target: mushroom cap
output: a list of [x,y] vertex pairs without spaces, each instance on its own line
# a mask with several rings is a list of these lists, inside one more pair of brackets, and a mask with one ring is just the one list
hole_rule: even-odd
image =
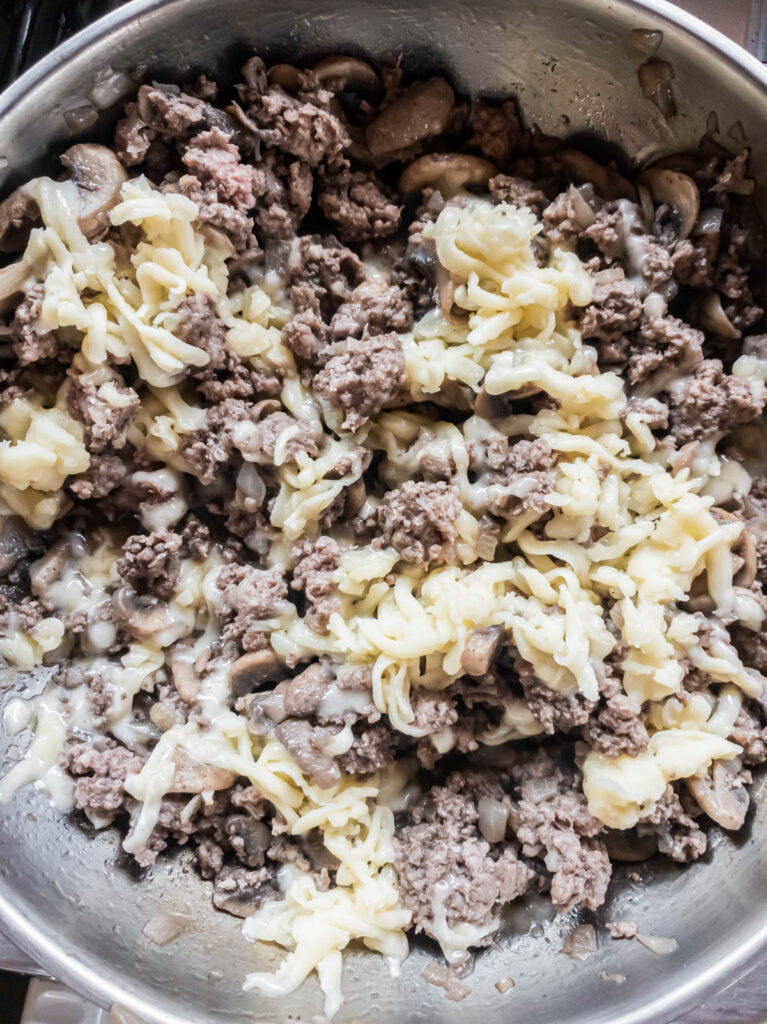
[[555,154],[555,161],[561,165],[570,177],[579,184],[592,184],[596,193],[603,199],[611,201],[623,198],[635,201],[637,197],[636,189],[626,178],[613,168],[604,166],[579,150],[564,149]]
[[10,194],[0,205],[0,252],[7,253],[21,252],[25,247],[28,240],[30,231],[35,225],[40,223],[39,209],[35,198],[22,186]]
[[700,195],[697,185],[690,176],[680,171],[655,166],[647,169],[639,176],[638,181],[647,186],[656,204],[665,203],[676,209],[680,219],[680,237],[687,238],[693,230],[700,213]]
[[167,793],[174,793],[193,794],[227,789],[232,786],[236,779],[236,775],[232,772],[221,768],[202,764],[196,761],[182,749],[176,748],[173,757],[175,768],[173,782]]
[[249,652],[237,659],[231,666],[228,673],[228,680],[230,691],[234,697],[238,698],[259,689],[266,683],[279,681],[285,675],[285,666],[273,649],[265,648],[261,650]]
[[287,91],[295,91],[299,85],[301,72],[298,68],[290,64],[284,63],[279,63],[270,67],[267,72],[267,79],[270,85],[275,85]]
[[336,92],[349,92],[358,94],[374,101],[380,97],[382,90],[381,79],[373,67],[365,61],[350,56],[330,54],[324,57],[311,67],[324,87]]
[[0,315],[12,307],[14,298],[25,291],[31,274],[31,266],[23,259],[0,269]]
[[742,785],[730,786],[732,777],[737,774],[738,767],[731,762],[715,761],[708,774],[702,777],[691,777],[686,780],[687,786],[696,801],[704,812],[715,822],[727,830],[737,830],[742,827],[749,807],[750,798],[747,789]]
[[406,89],[394,102],[379,113],[367,126],[365,138],[371,154],[378,156],[407,147],[427,137],[439,135],[444,131],[454,104],[454,93],[448,82],[441,78],[433,78],[427,81],[418,82]]
[[102,145],[84,143],[73,146],[60,156],[61,162],[69,170],[71,177],[78,189],[80,200],[79,226],[89,240],[102,237],[110,227],[109,213],[119,200],[121,188],[127,177],[127,173],[112,150]]
[[435,153],[424,155],[409,165],[401,174],[398,184],[399,189],[405,193],[412,192],[431,186],[439,188],[443,195],[453,193],[466,185],[486,184],[489,179],[498,173],[496,166],[490,161],[471,154],[453,154]]
[[166,604],[137,594],[132,587],[125,585],[116,590],[112,596],[112,607],[117,621],[132,635],[139,638],[149,637],[174,624]]

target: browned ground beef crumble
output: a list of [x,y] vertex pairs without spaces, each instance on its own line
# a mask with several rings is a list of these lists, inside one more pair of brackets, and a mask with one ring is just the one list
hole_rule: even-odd
[[[630,404],[670,450],[711,441],[738,457],[727,436],[762,413],[748,386],[729,372],[739,351],[765,354],[761,309],[752,289],[752,229],[737,223],[747,153],[732,159],[709,144],[693,158],[702,207],[722,212],[718,236],[680,238],[677,212],[665,205],[642,227],[645,255],[640,267],[629,267],[625,213],[618,198],[580,180],[577,192],[559,156],[561,143],[523,125],[513,100],[458,102],[442,133],[380,151],[365,131],[378,110],[364,97],[338,97],[310,71],[298,73],[291,89],[272,83],[260,58],[253,57],[231,96],[205,78],[182,88],[144,84],[116,127],[114,149],[130,173],[144,173],[160,189],[189,196],[199,206],[199,221],[230,241],[235,288],[257,269],[284,272],[294,312],[281,336],[339,430],[354,430],[407,395],[401,333],[439,300],[435,255],[422,233],[446,203],[434,181],[417,202],[395,185],[404,165],[423,152],[465,152],[494,162],[488,193],[498,201],[529,205],[543,221],[538,253],[560,242],[574,243],[595,281],[592,303],[579,312],[582,335],[597,349],[600,368],[625,374]],[[288,428],[287,462],[318,453],[316,430],[280,406],[280,373],[255,369],[226,346],[226,329],[211,300],[196,297],[182,302],[173,331],[211,356],[208,365],[188,372],[205,410],[205,424],[183,440],[188,513],[161,529],[151,528],[151,512],[171,497],[159,480],[134,480],[133,472],[160,468],[149,453],[127,440],[140,403],[130,367],[121,366],[119,413],[100,398],[95,387],[71,383],[69,411],[83,426],[91,467],[67,483],[72,508],[45,538],[17,526],[0,550],[0,627],[30,628],[44,615],[45,587],[29,581],[26,565],[65,532],[108,522],[125,537],[117,571],[127,609],[104,608],[117,628],[113,651],[123,650],[135,601],[166,600],[178,585],[180,558],[202,560],[216,543],[227,563],[218,580],[225,624],[218,647],[235,657],[257,657],[262,680],[232,697],[255,736],[273,730],[313,782],[327,787],[345,771],[365,774],[403,757],[418,759],[418,794],[398,816],[395,849],[401,893],[416,930],[431,934],[435,901],[443,898],[447,923],[486,926],[489,943],[500,908],[529,889],[549,891],[556,909],[597,909],[605,900],[616,838],[587,809],[576,753],[579,739],[610,756],[641,753],[649,743],[644,708],[622,691],[617,654],[595,700],[550,691],[504,638],[448,690],[413,694],[415,724],[429,733],[417,741],[394,731],[372,703],[370,671],[324,662],[274,666],[266,621],[293,600],[320,633],[338,606],[333,573],[341,559],[337,541],[323,536],[296,541],[291,568],[267,568],[275,446]],[[252,787],[235,778],[187,815],[188,793],[166,795],[157,827],[135,860],[149,866],[170,842],[194,845],[201,876],[212,880],[214,906],[243,917],[280,895],[275,870],[288,862],[312,872],[320,889],[332,884],[336,864],[313,833],[291,838],[279,813]],[[364,489],[345,488],[324,519],[395,549],[406,564],[431,566],[454,560],[460,502],[451,459],[424,453],[413,479],[390,489],[363,448]],[[485,477],[491,502],[482,526],[497,540],[503,524],[523,511],[547,512],[557,458],[543,440],[508,440],[494,429],[468,447],[471,472]],[[62,383],[72,354],[64,338],[36,330],[44,289],[37,284],[0,323],[4,357],[0,374],[0,404],[25,391],[33,368],[36,388]],[[123,789],[126,775],[139,769],[147,753],[103,738],[68,742],[61,764],[76,781],[76,804],[94,818],[127,822],[136,805]],[[656,849],[677,861],[695,860],[707,849],[700,809],[682,784],[675,784],[637,828],[633,837],[649,855]],[[480,759],[476,735],[498,723],[509,696],[523,696],[545,732],[542,742],[509,744],[491,768]],[[197,690],[180,672],[138,704],[155,723],[195,720]],[[729,511],[744,519],[757,554],[757,593],[767,584],[767,477],[756,477],[750,495]],[[767,759],[767,717],[764,700],[746,700],[733,733],[748,766]],[[355,693],[352,749],[334,758],[322,745],[343,721],[320,709],[331,688]],[[266,482],[261,497],[244,494],[235,483],[243,462],[231,435],[243,420],[255,424],[252,455]],[[106,680],[63,665],[56,678],[63,687],[88,683],[95,715],[111,698]],[[747,666],[767,670],[766,638],[737,625],[730,633]],[[737,339],[721,337],[699,316],[699,301],[714,288]],[[531,408],[529,395],[494,402],[482,393],[476,411],[491,421]],[[470,416],[476,397],[459,390],[434,396],[443,418]],[[509,825],[501,837],[484,835],[481,824],[487,800],[506,809]],[[402,94],[398,67],[385,66],[383,106]],[[669,298],[669,312],[660,316],[644,298],[658,288]],[[452,729],[454,745],[447,756],[430,738]],[[614,938],[635,935],[633,922],[609,924]],[[705,683],[689,672],[682,697]],[[365,491],[378,499],[374,513],[363,512]],[[374,270],[373,251],[384,254],[387,271]],[[732,786],[751,779],[745,768]],[[114,243],[130,239],[112,228]],[[75,613],[67,626],[83,630]]]

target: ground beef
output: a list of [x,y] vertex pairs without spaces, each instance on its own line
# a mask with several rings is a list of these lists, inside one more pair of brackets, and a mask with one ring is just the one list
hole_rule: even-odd
[[33,285],[16,308],[10,326],[10,335],[14,353],[20,366],[36,363],[42,360],[54,358],[59,354],[59,343],[56,334],[39,330],[39,320],[45,295],[45,284],[40,283]]
[[288,272],[291,285],[291,298],[298,312],[309,308],[326,321],[330,320],[340,304],[350,300],[354,289],[364,278],[364,267],[358,256],[331,236],[323,237],[313,235],[297,238],[291,247],[288,262]]
[[10,633],[14,628],[29,633],[47,614],[37,597],[27,596],[18,601],[13,601],[7,594],[0,592],[0,629],[5,633]]
[[263,241],[291,239],[312,205],[313,178],[310,168],[300,161],[286,159],[273,152],[267,152],[253,170],[253,190],[257,200],[255,215],[255,221]]
[[636,923],[628,921],[617,921],[615,922],[607,922],[605,926],[611,938],[615,940],[624,939],[631,939],[637,936],[638,929]]
[[584,731],[584,737],[590,746],[612,758],[625,754],[633,757],[645,750],[649,742],[649,735],[643,720],[641,702],[636,698],[620,692],[609,697],[603,707],[598,708],[595,714],[587,721]]
[[91,383],[82,384],[77,378],[73,378],[67,396],[68,409],[73,418],[85,425],[85,440],[89,451],[99,454],[108,449],[120,450],[127,442],[127,435],[140,407],[139,395],[134,389],[125,385],[121,378],[117,378],[97,387]]
[[488,513],[506,519],[525,511],[546,512],[550,507],[547,497],[553,490],[556,480],[556,455],[545,441],[539,439],[534,441],[520,440],[510,445],[506,438],[498,437],[486,443],[469,444],[470,466],[487,485]]
[[757,579],[762,584],[767,583],[767,476],[755,476],[750,490],[744,501],[744,514],[745,524],[756,551],[757,561]]
[[75,497],[83,501],[94,499],[102,499],[122,486],[127,480],[130,473],[129,467],[122,457],[112,454],[91,455],[90,465],[87,471],[71,479],[68,484],[68,488]]
[[595,281],[592,301],[584,310],[581,316],[581,330],[585,338],[611,338],[616,335],[626,335],[636,327],[642,315],[642,303],[634,285],[624,278]]
[[230,142],[230,135],[215,127],[209,131],[198,134],[183,155],[183,162],[202,184],[204,188],[211,187],[215,190],[217,201],[232,205],[236,210],[247,211],[254,207],[256,200],[253,187],[254,177],[252,167],[242,164],[238,148]]
[[501,907],[526,892],[534,873],[518,859],[511,845],[503,843],[491,845],[482,838],[477,827],[477,801],[482,795],[502,796],[501,787],[475,770],[450,775],[444,786],[433,786],[411,809],[407,823],[394,837],[395,863],[402,903],[412,913],[414,930],[433,936],[440,930],[438,919],[444,914],[448,928],[464,922],[488,931],[474,945],[487,945],[498,926],[497,914]]
[[208,294],[200,294],[186,297],[175,310],[176,320],[173,330],[174,336],[188,344],[200,348],[208,354],[210,361],[205,370],[225,370],[233,368],[233,353],[228,347],[226,339],[226,326],[217,313],[215,300]]
[[[194,202],[198,209],[198,220],[200,224],[209,226],[223,233],[230,240],[237,254],[257,255],[258,245],[253,234],[254,224],[253,218],[243,211],[230,204],[218,200],[215,188],[212,184],[206,188],[195,176],[187,174],[174,181],[166,182],[163,186],[163,190],[182,194]],[[258,194],[258,180],[254,173],[254,192]]]
[[217,579],[217,587],[223,594],[222,600],[224,611],[229,613],[230,619],[223,631],[223,639],[236,639],[246,651],[265,647],[265,620],[274,619],[286,610],[288,589],[283,572],[277,567],[266,570],[258,569],[250,565],[235,564],[223,567]]
[[350,749],[337,760],[344,772],[355,774],[365,774],[378,771],[394,761],[401,745],[401,738],[388,724],[381,722],[371,725],[361,724],[354,727],[354,740]]
[[331,615],[339,610],[340,606],[334,574],[340,565],[341,551],[336,541],[329,537],[321,537],[315,541],[302,540],[295,545],[294,554],[296,558],[291,581],[291,589],[305,592],[307,603],[306,621],[313,628],[325,633]]
[[702,359],[703,333],[676,318],[668,316],[660,318],[646,319],[640,326],[628,364],[628,377],[631,384],[636,385],[647,380],[655,371],[665,373],[672,369],[679,370],[695,367]]
[[691,375],[672,385],[669,391],[670,430],[679,446],[691,441],[701,440],[727,433],[736,426],[750,421],[761,414],[764,404],[764,397],[748,381],[725,374],[720,360],[705,360],[697,365]]
[[555,244],[567,244],[572,242],[584,233],[586,226],[574,204],[571,191],[568,189],[557,196],[543,211],[542,216],[544,236]]
[[182,543],[181,535],[165,530],[158,530],[146,535],[140,534],[129,537],[123,546],[123,554],[116,564],[116,570],[119,576],[138,593],[153,595],[165,600],[170,599],[178,585],[180,574],[180,560],[179,553]]
[[533,208],[539,216],[542,208],[547,202],[546,194],[532,182],[525,179],[501,174],[489,179],[488,186],[491,195],[499,202],[508,203],[515,206]]
[[348,300],[337,309],[330,324],[330,334],[334,339],[361,338],[364,334],[373,335],[394,331],[400,333],[409,330],[413,323],[413,309],[410,301],[402,288],[397,285],[388,285],[379,279],[374,279],[364,282],[356,287]]
[[695,288],[707,287],[712,284],[714,270],[710,260],[708,250],[704,247],[698,247],[689,239],[678,239],[672,244],[670,251],[672,260],[674,277],[682,284]]
[[214,907],[240,918],[246,918],[253,915],[267,901],[280,898],[281,894],[272,867],[265,867],[254,869],[232,866],[225,866],[216,874],[212,899]]
[[221,472],[221,466],[230,459],[234,447],[232,433],[238,422],[249,418],[252,407],[246,401],[230,398],[206,409],[206,425],[203,429],[184,435],[181,447],[181,452],[190,472],[204,484],[211,484]]
[[369,338],[351,339],[343,353],[330,359],[313,380],[314,390],[336,408],[346,412],[342,427],[347,430],[357,430],[371,417],[376,415],[399,394],[405,379],[405,361],[401,342],[397,334],[389,333]]
[[304,164],[313,167],[323,164],[333,167],[338,165],[343,151],[351,142],[343,123],[326,108],[333,94],[320,89],[315,98],[324,105],[292,96],[279,86],[272,86],[260,95],[247,110],[247,114],[257,125],[268,131],[270,142],[283,152],[298,158]]
[[530,666],[520,660],[516,666],[524,692],[526,701],[534,718],[540,723],[546,733],[552,735],[556,732],[566,732],[587,722],[595,704],[578,692],[563,693],[553,690],[540,680]]
[[126,105],[124,117],[117,124],[114,137],[114,148],[119,159],[127,167],[131,167],[141,163],[146,157],[155,135],[155,131],[146,124],[140,114],[138,104],[134,102]]
[[695,821],[686,812],[675,789],[669,784],[664,795],[656,804],[652,812],[640,821],[636,831],[639,836],[656,835],[658,840],[658,850],[674,860],[681,862],[689,862],[697,859],[705,853],[707,846],[707,838]]
[[297,313],[283,328],[281,338],[282,342],[297,358],[313,367],[320,367],[330,356],[330,330],[317,311],[311,308],[305,308]]
[[474,105],[471,124],[473,135],[469,144],[480,150],[483,156],[495,163],[500,168],[504,168],[509,164],[512,154],[521,146],[524,135],[516,105],[512,100],[506,100],[498,106],[481,100]]
[[463,509],[457,489],[443,482],[427,483],[416,481],[406,481],[400,488],[387,492],[379,507],[379,523],[384,543],[390,544],[404,561],[420,566],[454,561],[457,536],[454,522]]
[[763,764],[767,758],[767,727],[764,723],[764,713],[761,717],[756,710],[745,704],[740,710],[729,738],[743,748],[742,759],[744,764],[751,765]]
[[260,464],[275,465],[275,453],[281,437],[287,430],[292,434],[283,446],[280,464],[295,462],[300,453],[315,458],[319,452],[318,443],[321,433],[320,427],[305,420],[299,420],[280,410],[269,414],[257,423],[253,437],[247,441],[247,445],[241,445],[241,450],[247,454],[248,458]]
[[372,172],[352,171],[345,167],[322,176],[317,198],[319,205],[326,217],[336,225],[339,237],[343,242],[361,242],[392,236],[398,229],[402,208],[393,202],[388,191]]
[[170,86],[161,87],[144,85],[139,89],[137,107],[140,118],[151,131],[170,141],[183,140],[205,127],[209,113],[209,108],[203,100]]
[[91,818],[110,819],[126,809],[127,796],[123,785],[128,774],[138,773],[143,765],[143,760],[128,749],[111,741],[106,741],[106,745],[100,749],[86,742],[71,741],[65,747],[61,757],[61,766],[76,779],[74,797],[76,806],[84,810]]

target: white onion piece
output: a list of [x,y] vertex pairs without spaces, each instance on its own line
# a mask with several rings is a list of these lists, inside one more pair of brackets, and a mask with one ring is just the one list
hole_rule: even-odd
[[569,194],[578,223],[583,229],[594,223],[596,216],[594,211],[578,188],[571,184]]
[[508,807],[501,802],[489,797],[482,797],[478,804],[478,825],[480,833],[490,843],[501,842],[505,836],[509,811]]
[[68,127],[73,134],[76,134],[91,128],[98,122],[98,111],[91,104],[86,104],[75,108],[65,111],[63,115]]
[[534,803],[539,803],[555,795],[558,791],[557,780],[553,777],[546,778],[534,778],[525,782],[524,787],[524,798]]
[[577,960],[583,960],[596,951],[597,947],[596,935],[594,927],[588,924],[580,924],[565,939],[561,951],[572,959]]
[[600,975],[601,980],[618,984],[624,983],[626,980],[626,976],[622,974],[613,974],[602,971]]
[[149,942],[161,947],[168,944],[180,936],[186,929],[189,922],[187,918],[177,914],[159,913],[148,920],[142,930],[142,934]]
[[254,500],[260,506],[263,502],[266,495],[266,490],[265,485],[256,467],[252,463],[244,462],[238,474],[236,482],[237,486],[247,498]]
[[653,57],[638,68],[638,76],[640,87],[644,96],[656,105],[666,119],[676,115],[676,105],[673,95],[671,83],[675,75],[674,69],[668,62]]
[[704,235],[715,235],[720,233],[723,215],[723,209],[719,207],[715,207],[702,210],[694,227],[691,233],[693,236]]
[[650,951],[659,956],[665,956],[670,954],[678,949],[678,943],[676,939],[650,935],[642,933],[638,933],[636,937],[641,944]]
[[110,66],[107,66],[96,73],[92,86],[87,95],[94,105],[100,109],[105,109],[133,90],[133,80],[124,72],[117,71]]
[[663,32],[659,30],[653,30],[635,29],[628,33],[624,42],[624,48],[629,54],[644,57],[650,57],[657,53],[663,41]]

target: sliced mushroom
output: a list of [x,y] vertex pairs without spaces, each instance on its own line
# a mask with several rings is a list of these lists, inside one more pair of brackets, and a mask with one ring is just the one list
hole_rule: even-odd
[[236,858],[247,866],[253,868],[261,867],[264,863],[265,855],[272,841],[272,835],[270,830],[263,821],[257,820],[249,814],[235,814],[228,817],[224,824],[224,829]]
[[13,307],[15,299],[24,292],[31,273],[31,266],[24,260],[20,260],[0,269],[0,314],[4,313]]
[[327,55],[311,67],[324,86],[335,92],[349,92],[363,96],[371,102],[376,102],[381,95],[382,85],[380,77],[371,65],[360,59],[343,55]]
[[236,699],[261,688],[266,683],[279,681],[285,674],[284,664],[271,648],[267,648],[247,653],[235,661],[229,669],[228,678],[229,687],[233,698]]
[[40,545],[35,541],[35,533],[19,516],[2,516],[0,520],[0,576],[6,576],[15,565],[29,554],[29,552]]
[[280,63],[269,68],[267,72],[267,79],[270,85],[275,85],[287,91],[292,92],[297,90],[299,86],[301,73],[297,67],[286,63]]
[[177,748],[173,756],[175,767],[173,782],[168,792],[176,793],[192,794],[229,789],[233,784],[237,777],[233,772],[212,766],[201,764],[188,755],[184,750]]
[[488,514],[484,514],[478,522],[478,534],[475,549],[477,557],[485,561],[493,561],[500,537],[501,527],[500,523]]
[[657,853],[658,849],[657,835],[651,834],[638,836],[633,830],[625,832],[608,832],[600,836],[604,843],[610,858],[616,861],[628,863],[638,863],[648,860]]
[[436,280],[437,284],[440,310],[447,321],[456,325],[468,323],[469,312],[455,308],[455,294],[456,286],[449,272],[441,263],[437,262],[436,267]]
[[638,181],[647,186],[656,204],[666,203],[677,212],[680,223],[679,233],[681,238],[687,238],[697,223],[700,212],[700,192],[694,180],[683,172],[657,167],[650,167],[639,176]]
[[371,121],[366,130],[366,142],[371,153],[376,156],[405,148],[427,137],[440,135],[445,129],[454,104],[454,93],[449,84],[442,78],[434,78],[427,81],[418,82],[411,86]]
[[437,392],[429,396],[434,403],[443,407],[459,411],[472,411],[474,404],[474,392],[469,386],[461,382],[445,378]]
[[193,663],[181,659],[177,659],[171,663],[171,672],[173,684],[177,692],[183,701],[190,705],[195,705],[199,699],[201,690],[200,682]]
[[738,552],[743,559],[743,564],[733,578],[734,585],[740,587],[749,589],[755,580],[758,566],[757,552],[753,537],[746,526],[743,531],[737,548]]
[[112,607],[116,622],[133,636],[139,638],[149,637],[171,626],[173,622],[166,604],[158,601],[154,598],[139,595],[128,585],[118,588],[112,596]]
[[429,187],[437,188],[444,196],[449,197],[468,185],[484,185],[499,172],[494,164],[482,158],[468,154],[426,154],[409,165],[399,178],[398,187],[404,193],[414,192]]
[[698,325],[704,330],[729,339],[736,339],[740,337],[740,333],[727,317],[722,306],[721,297],[719,293],[713,290],[708,292],[696,300],[695,305]]
[[504,631],[503,626],[498,625],[476,629],[470,634],[461,657],[461,667],[468,674],[474,676],[481,676],[488,672],[502,643]]
[[264,903],[280,897],[280,892],[271,876],[264,882],[263,875],[268,873],[237,866],[225,866],[215,876],[212,902],[216,908],[240,918],[246,918],[256,913]]
[[623,198],[634,201],[637,197],[636,189],[626,178],[613,168],[602,165],[579,150],[565,149],[558,152],[555,158],[571,178],[579,184],[592,184],[596,193],[603,199],[611,201]]
[[31,592],[38,597],[42,597],[46,595],[51,585],[60,578],[72,554],[71,541],[67,538],[62,538],[39,559],[32,564],[29,571]]
[[360,512],[364,505],[367,498],[365,480],[361,477],[348,486],[345,491],[344,517],[348,519],[355,516]]
[[737,830],[742,827],[749,807],[750,799],[747,789],[742,785],[732,785],[739,768],[734,763],[717,760],[713,764],[708,774],[703,777],[693,777],[686,780],[687,787],[700,807],[709,817],[723,828],[729,830]]
[[68,169],[80,195],[80,213],[78,219],[79,226],[88,239],[92,240],[103,236],[110,226],[109,213],[119,200],[121,188],[127,177],[127,173],[112,150],[102,145],[84,143],[73,146],[60,156],[61,162]]
[[40,223],[39,209],[36,200],[21,186],[17,189],[0,204],[0,252],[7,253],[21,252],[26,246],[31,229]]
[[332,756],[322,749],[320,741],[324,738],[329,738],[335,731],[322,727],[314,727],[307,721],[296,719],[288,719],[276,728],[276,736],[293,757],[299,766],[308,776],[312,783],[323,789],[331,788],[340,781],[341,771]]

